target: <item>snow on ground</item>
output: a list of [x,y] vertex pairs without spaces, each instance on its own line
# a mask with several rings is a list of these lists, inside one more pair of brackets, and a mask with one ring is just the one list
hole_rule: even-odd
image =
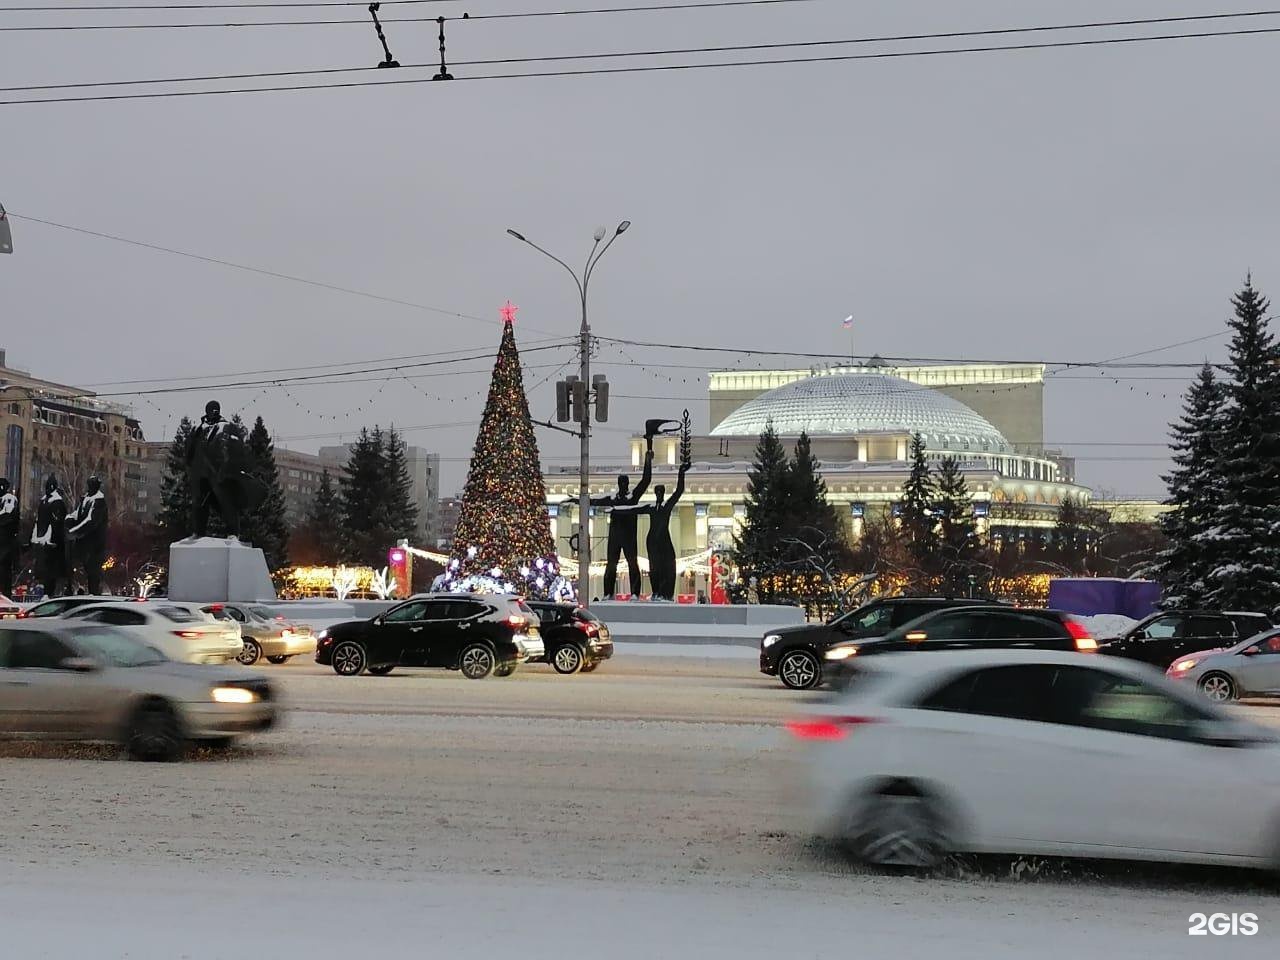
[[1102,614],[1098,615],[1076,618],[1084,623],[1097,640],[1110,640],[1123,636],[1130,629],[1140,621],[1118,614]]
[[125,871],[121,868],[60,869],[26,865],[5,872],[0,884],[5,956],[30,960],[43,957],[148,960],[242,960],[247,957],[287,960],[447,958],[451,960],[568,960],[607,957],[611,960],[801,958],[946,958],[952,960],[1123,958],[1261,957],[1274,955],[1275,934],[1268,935],[1268,916],[1258,937],[1200,938],[1187,936],[1187,907],[1167,899],[1126,899],[1123,909],[1108,909],[1106,900],[1089,890],[1031,888],[991,889],[961,902],[931,894],[930,884],[909,878],[886,878],[872,897],[839,884],[822,893],[687,886],[667,889],[643,885],[532,883],[504,875],[485,879],[439,875],[405,881],[254,875],[187,867]]

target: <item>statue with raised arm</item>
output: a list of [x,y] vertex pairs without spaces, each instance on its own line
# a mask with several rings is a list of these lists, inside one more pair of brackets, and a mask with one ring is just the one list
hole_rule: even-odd
[[77,563],[82,563],[85,569],[87,590],[90,595],[101,595],[102,568],[107,554],[107,537],[108,511],[106,497],[99,478],[91,475],[86,482],[86,493],[75,513],[67,516],[67,539],[72,544],[71,567],[72,575]]
[[684,491],[686,473],[690,467],[691,451],[691,424],[689,414],[686,409],[680,426],[681,438],[680,452],[681,456],[677,484],[669,500],[665,498],[665,485],[659,484],[654,487],[656,502],[642,509],[651,519],[646,541],[646,545],[652,598],[672,601],[675,597],[677,575],[676,568],[676,555],[669,528],[671,515]]
[[192,504],[191,537],[198,538],[207,535],[210,508],[216,509],[222,520],[229,539],[239,539],[241,516],[261,504],[267,492],[265,486],[249,472],[249,455],[243,428],[222,418],[218,401],[209,401],[200,422],[191,433],[186,450],[186,462],[190,480]]
[[638,536],[637,517],[646,510],[638,504],[652,479],[653,439],[658,433],[665,432],[664,425],[673,422],[655,419],[646,422],[646,450],[642,476],[634,488],[630,488],[629,477],[624,474],[618,476],[618,487],[614,494],[592,500],[592,505],[607,508],[610,512],[606,567],[604,575],[603,594],[606,598],[616,596],[617,567],[620,558],[626,556],[631,594],[637,597],[642,591],[642,582],[638,559]]

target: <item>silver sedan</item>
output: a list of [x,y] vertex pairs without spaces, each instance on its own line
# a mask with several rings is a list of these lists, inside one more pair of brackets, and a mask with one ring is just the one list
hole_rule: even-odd
[[1208,699],[1215,702],[1224,702],[1242,698],[1280,696],[1280,630],[1269,630],[1225,648],[1188,654],[1175,660],[1165,673],[1169,678],[1192,684]]
[[0,626],[0,737],[119,742],[133,758],[143,760],[177,760],[192,741],[227,746],[239,735],[268,729],[278,721],[278,706],[273,686],[264,678],[246,674],[243,669],[178,663],[112,626],[47,619],[32,621],[4,621]]

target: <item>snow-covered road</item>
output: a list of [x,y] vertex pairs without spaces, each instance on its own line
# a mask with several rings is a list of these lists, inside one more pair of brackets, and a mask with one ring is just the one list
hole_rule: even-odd
[[[7,813],[0,837],[0,958],[140,958],[517,957],[521,958],[634,957],[1131,957],[1270,956],[1280,941],[1279,889],[1248,873],[1084,866],[1057,880],[1013,880],[1007,863],[979,864],[977,872],[922,878],[870,874],[809,843],[788,813],[789,753],[777,723],[810,701],[758,676],[749,661],[686,658],[614,661],[594,675],[563,678],[542,667],[480,684],[421,670],[347,680],[305,663],[270,669],[294,708],[285,727],[228,754],[204,753],[181,765],[132,765],[105,748],[0,743],[0,792]],[[1188,938],[1187,917],[1195,912],[1257,912],[1262,932],[1252,938]]]

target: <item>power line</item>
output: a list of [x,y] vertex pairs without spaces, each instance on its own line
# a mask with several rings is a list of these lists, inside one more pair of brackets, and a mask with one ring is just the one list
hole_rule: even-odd
[[[453,61],[453,67],[489,66],[572,61],[793,49],[924,40],[934,40],[1145,25],[1185,21],[1280,15],[1280,9],[1232,14],[1211,14],[1195,16],[1138,19],[916,34],[902,34],[860,38],[815,40],[626,51],[595,54],[573,54],[460,61]],[[0,87],[0,92],[11,92],[196,82],[220,82],[233,80],[264,79],[374,71],[382,68],[369,66],[143,79],[119,81],[104,81]],[[439,69],[436,63],[402,64],[402,69]]]
[[[446,16],[445,21],[534,18],[676,11],[817,2],[815,0],[704,0],[704,2],[675,2],[656,5],[604,7],[599,8],[533,11],[528,12]],[[255,21],[204,23],[67,24],[0,27],[0,31],[19,32],[180,29],[349,25],[369,26],[368,19],[329,19],[325,20]],[[323,6],[327,4],[262,4],[240,4],[179,6],[74,8],[82,11],[89,10],[213,9],[232,9],[262,7]],[[382,23],[438,23],[438,17],[383,18]],[[31,8],[0,8],[0,12],[65,12],[66,8],[35,9]]]
[[[316,0],[316,2],[235,2],[218,4],[214,3],[120,4],[90,4],[71,6],[0,6],[0,13],[21,12],[51,12],[55,13],[82,12],[171,10],[196,9],[202,10],[274,8],[366,7],[366,0]],[[398,5],[414,5],[430,3],[455,3],[463,0],[379,0],[383,6]]]
[[[499,324],[503,321],[458,312],[442,308],[279,272],[147,242],[8,211],[9,217],[116,242],[265,276],[364,298],[439,314],[459,319]],[[533,332],[550,333],[533,327],[525,327]]]
[[[1099,39],[903,51],[793,58],[591,68],[466,76],[458,76],[456,80],[510,80],[648,73],[879,60],[971,54],[1073,48],[1180,40],[1262,35],[1280,33],[1280,27],[1276,27]],[[258,93],[268,93],[432,83],[432,78],[423,77],[373,81],[349,81],[334,83],[249,87],[214,90],[190,90],[119,94],[100,94],[84,97],[35,98],[0,101],[1,105],[110,101]]]

